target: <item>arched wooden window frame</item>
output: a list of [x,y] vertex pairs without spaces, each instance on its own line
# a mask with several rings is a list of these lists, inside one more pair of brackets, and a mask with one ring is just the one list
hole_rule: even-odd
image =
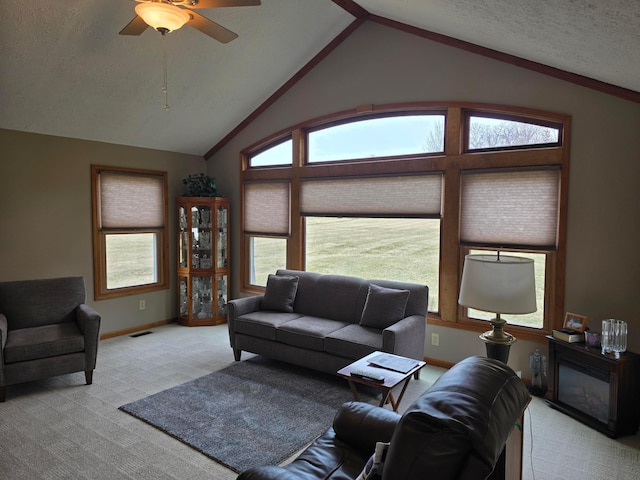
[[[486,322],[466,317],[466,310],[457,303],[464,256],[472,246],[461,244],[459,227],[461,174],[466,170],[556,167],[560,169],[557,240],[554,248],[543,249],[546,256],[544,323],[541,329],[511,325],[509,329],[521,339],[539,341],[554,328],[560,328],[563,320],[565,259],[566,252],[567,195],[569,168],[569,145],[571,117],[563,114],[510,106],[459,102],[447,103],[420,102],[416,103],[362,106],[307,121],[278,132],[249,146],[241,152],[241,198],[243,198],[243,185],[248,182],[285,180],[290,182],[290,233],[286,238],[287,268],[304,270],[305,246],[304,222],[300,212],[299,195],[301,181],[307,178],[344,177],[444,172],[442,219],[441,223],[440,278],[439,297],[439,312],[428,314],[428,323],[476,331],[486,331]],[[310,131],[352,121],[386,116],[428,113],[445,115],[444,152],[394,157],[383,157],[314,164],[307,163],[307,136]],[[472,150],[467,149],[469,118],[472,115],[526,122],[560,129],[558,144],[525,146],[514,148]],[[251,156],[289,138],[293,141],[293,164],[262,167],[250,167]],[[249,284],[249,236],[243,234],[241,242],[241,283],[243,292],[262,293],[265,288]],[[509,251],[533,250],[508,248]]]

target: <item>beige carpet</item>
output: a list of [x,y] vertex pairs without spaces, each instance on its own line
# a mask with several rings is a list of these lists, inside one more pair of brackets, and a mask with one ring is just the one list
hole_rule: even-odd
[[[69,479],[113,480],[124,479],[208,479],[233,480],[236,474],[182,443],[118,409],[122,405],[210,373],[233,363],[232,352],[228,342],[226,325],[214,327],[185,327],[171,325],[154,329],[152,334],[133,338],[127,336],[101,341],[93,386],[84,386],[84,375],[79,373],[7,388],[7,402],[0,404],[0,478],[8,480]],[[551,409],[540,399],[535,398],[525,417],[525,438],[523,480],[630,480],[640,478],[640,435],[613,440]],[[412,381],[401,406],[405,407],[442,373],[441,369],[426,366],[419,381]],[[531,439],[533,437],[533,460],[530,459]]]

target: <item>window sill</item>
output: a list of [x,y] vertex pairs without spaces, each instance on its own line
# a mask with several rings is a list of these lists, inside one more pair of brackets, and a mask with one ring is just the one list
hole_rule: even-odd
[[[470,331],[480,333],[487,331],[491,329],[490,325],[488,321],[461,321],[455,322],[445,321],[435,314],[429,313],[427,317],[427,324]],[[506,328],[508,332],[514,335],[516,339],[541,343],[546,343],[545,336],[551,334],[550,330],[542,329],[534,329],[527,327],[507,324]]]

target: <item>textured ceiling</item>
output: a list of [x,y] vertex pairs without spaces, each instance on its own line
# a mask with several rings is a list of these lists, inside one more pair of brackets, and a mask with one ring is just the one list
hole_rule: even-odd
[[462,40],[635,91],[640,91],[640,0],[358,0],[359,4],[372,13],[407,24]]
[[[162,36],[148,28],[140,37],[121,36],[117,34],[133,17],[135,3],[129,0],[4,0],[0,1],[2,59],[0,63],[0,128],[101,141],[203,155],[299,70],[352,21],[354,17],[330,0],[262,0],[262,6],[199,10],[203,14],[237,33],[240,37],[228,44],[220,44],[188,26],[167,36],[170,111],[165,112],[162,85]],[[640,7],[637,0],[552,0],[541,2],[526,0],[355,0],[370,13],[640,92]]]

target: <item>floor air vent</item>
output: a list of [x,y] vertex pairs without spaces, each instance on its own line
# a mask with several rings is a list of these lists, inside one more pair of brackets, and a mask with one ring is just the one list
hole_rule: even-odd
[[141,332],[134,334],[130,335],[131,338],[135,338],[146,335],[153,333],[152,331],[143,331],[145,332]]

